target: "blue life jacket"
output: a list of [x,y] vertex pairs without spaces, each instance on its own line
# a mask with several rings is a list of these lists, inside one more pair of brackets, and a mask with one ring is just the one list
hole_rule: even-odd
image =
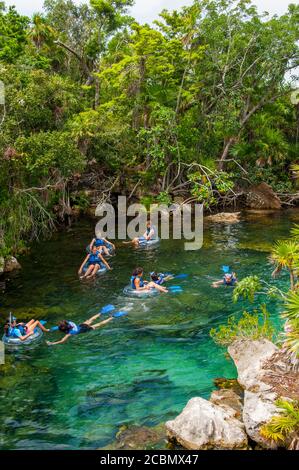
[[24,336],[26,334],[23,327],[21,325],[18,327],[10,327],[8,331],[8,337],[16,338],[20,338],[20,336]]
[[91,254],[88,260],[88,265],[97,264],[101,264],[101,260],[99,259],[98,254],[94,255],[96,254]]
[[69,321],[68,324],[71,328],[71,329],[68,334],[72,335],[76,335],[80,334],[80,328],[73,322]]
[[94,243],[94,244],[96,247],[105,246],[106,243],[105,242],[103,239],[99,239],[97,238]]
[[139,285],[140,287],[144,287],[144,282],[142,277],[136,276],[132,276],[131,279],[131,288],[135,290],[136,290],[135,280],[138,279],[140,280],[140,284]]

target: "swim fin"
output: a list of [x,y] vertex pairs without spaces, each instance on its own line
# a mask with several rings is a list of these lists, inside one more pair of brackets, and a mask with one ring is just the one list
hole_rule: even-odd
[[112,315],[114,318],[118,318],[128,315],[128,312],[124,311],[121,311],[117,312]]
[[115,306],[114,306],[110,304],[105,306],[101,309],[100,313],[103,314],[107,314],[113,311],[114,309],[115,311]]

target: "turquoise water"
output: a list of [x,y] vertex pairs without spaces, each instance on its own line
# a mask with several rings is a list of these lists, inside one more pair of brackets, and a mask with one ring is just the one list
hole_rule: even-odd
[[[6,353],[6,367],[0,366],[0,449],[96,449],[112,442],[120,426],[127,424],[153,426],[176,416],[192,396],[208,397],[214,388],[213,379],[217,377],[235,377],[235,366],[224,356],[224,351],[213,343],[209,336],[210,329],[224,322],[231,313],[238,313],[248,305],[241,302],[235,305],[231,301],[231,288],[213,290],[209,284],[221,276],[220,268],[224,264],[232,265],[240,277],[255,272],[271,283],[271,268],[266,250],[273,241],[287,235],[293,219],[298,217],[297,211],[286,215],[278,215],[250,220],[234,225],[211,225],[205,228],[204,248],[197,252],[185,252],[182,241],[163,241],[157,249],[141,250],[120,247],[116,256],[111,261],[113,271],[92,282],[79,282],[76,272],[84,255],[84,249],[93,234],[93,221],[79,221],[69,232],[55,234],[49,241],[33,245],[30,254],[21,259],[23,270],[11,277],[1,301],[1,320],[11,310],[20,318],[45,318],[50,326],[65,318],[81,323],[97,312],[103,305],[110,303],[129,310],[129,316],[110,323],[105,329],[73,338],[66,345],[49,348],[44,341],[21,351]],[[184,287],[184,293],[179,295],[169,294],[146,300],[130,300],[121,293],[136,265],[143,266],[146,273],[155,270],[190,274],[187,280],[174,282]],[[278,322],[276,302],[268,301],[272,318]],[[287,276],[283,275],[279,281],[280,286],[287,284]],[[60,337],[59,332],[48,336],[50,340]]]

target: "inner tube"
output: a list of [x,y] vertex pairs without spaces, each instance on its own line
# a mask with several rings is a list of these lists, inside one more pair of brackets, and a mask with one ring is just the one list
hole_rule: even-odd
[[[96,274],[98,275],[102,275],[106,273],[107,272],[107,268],[106,266],[102,266],[97,272]],[[85,274],[88,268],[88,263],[86,263],[82,270],[84,274]]]
[[34,329],[34,334],[29,337],[24,341],[22,341],[18,338],[8,337],[5,334],[2,338],[2,340],[5,345],[12,346],[16,346],[29,345],[33,343],[38,341],[43,335],[43,331],[38,327]]
[[149,240],[147,241],[142,241],[140,244],[139,242],[139,247],[152,247],[158,245],[160,242],[160,238],[156,238],[156,239]]
[[134,289],[129,285],[125,287],[123,291],[126,296],[134,298],[146,298],[153,297],[159,295],[159,291],[158,290],[154,288],[147,290],[142,290],[142,291]]

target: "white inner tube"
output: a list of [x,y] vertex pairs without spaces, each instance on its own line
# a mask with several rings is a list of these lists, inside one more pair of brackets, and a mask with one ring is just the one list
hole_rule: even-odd
[[29,336],[26,340],[22,341],[20,339],[12,337],[7,337],[5,334],[2,338],[3,343],[7,345],[19,346],[24,345],[28,345],[40,339],[43,335],[43,333],[41,329],[37,327],[33,335]]
[[157,239],[147,240],[149,241],[144,241],[139,244],[140,247],[149,247],[157,245],[160,243],[160,238],[155,238]]
[[134,289],[129,285],[124,288],[124,294],[130,297],[140,298],[144,298],[153,297],[159,295],[159,291],[157,289],[153,288],[146,290],[140,290]]
[[[107,271],[107,267],[105,266],[101,268],[97,271],[97,273],[95,274],[100,275],[105,274]],[[83,268],[83,273],[85,274],[87,272],[88,266],[89,265],[85,265]]]

